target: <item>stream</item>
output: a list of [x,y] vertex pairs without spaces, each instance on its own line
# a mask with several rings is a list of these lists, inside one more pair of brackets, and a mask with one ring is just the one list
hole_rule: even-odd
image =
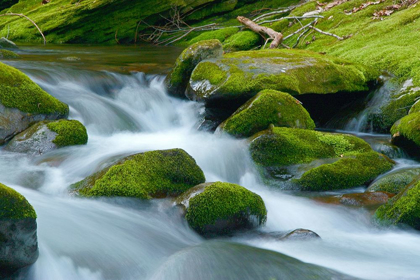
[[[360,279],[420,279],[420,233],[408,229],[382,228],[371,222],[372,213],[365,209],[320,203],[302,194],[284,191],[264,185],[248,153],[246,141],[197,130],[203,120],[203,106],[198,103],[176,99],[167,95],[163,80],[181,50],[177,48],[66,46],[23,46],[21,54],[23,59],[5,62],[21,70],[46,91],[70,106],[70,119],[77,119],[87,127],[89,138],[88,145],[64,148],[35,157],[0,150],[0,181],[22,193],[34,207],[38,216],[38,238],[40,253],[39,259],[30,269],[25,279],[46,280],[157,279],[168,260],[174,262],[179,252],[197,246],[217,247],[218,242],[238,243],[281,253],[307,263],[319,265]],[[194,158],[202,169],[208,182],[219,181],[238,183],[263,197],[268,211],[267,224],[261,229],[266,232],[291,230],[302,228],[313,230],[321,236],[321,240],[280,242],[248,235],[220,239],[216,241],[205,240],[188,227],[169,199],[146,201],[124,198],[86,199],[75,197],[67,191],[69,186],[98,170],[116,157],[147,151],[181,147]],[[230,256],[218,255],[231,268],[223,279],[256,279],[250,268],[241,270],[241,264],[235,261],[235,253],[238,259],[241,253],[233,250]],[[389,136],[369,133],[357,133],[374,146],[380,141],[388,141]],[[397,168],[420,165],[416,161],[409,159],[402,153],[396,153]],[[187,262],[191,269],[203,265],[203,260],[196,258]],[[361,192],[362,187],[345,192]],[[220,268],[213,266],[215,272]]]

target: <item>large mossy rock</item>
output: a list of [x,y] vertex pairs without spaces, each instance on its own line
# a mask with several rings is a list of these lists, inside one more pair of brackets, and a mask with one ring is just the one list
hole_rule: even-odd
[[272,90],[264,90],[251,99],[237,110],[233,115],[220,125],[220,129],[228,133],[237,137],[248,137],[268,128],[272,124],[278,127],[291,127],[309,129],[314,129],[315,125],[309,114],[300,103],[300,102],[290,95],[289,94]]
[[389,173],[375,181],[369,186],[366,192],[376,192],[380,191],[389,193],[396,194],[400,193],[403,189],[420,175],[420,168],[409,168],[407,169],[403,169],[394,171]]
[[37,229],[36,214],[33,208],[23,196],[14,190],[0,183],[0,271],[0,277],[5,277],[18,269],[34,263],[38,257]]
[[207,40],[198,42],[190,46],[183,51],[176,61],[173,69],[166,79],[166,83],[168,88],[168,93],[175,96],[180,97],[185,97],[185,92],[192,72],[199,62],[206,59],[216,58],[221,57],[223,53],[223,49],[222,45],[219,40]]
[[2,144],[7,140],[29,127],[30,123],[46,120],[54,120],[68,117],[69,107],[65,104],[50,95],[44,91],[24,74],[15,68],[0,63],[0,144]]
[[382,224],[391,225],[397,225],[401,224],[410,226],[420,231],[420,183],[418,180],[417,182],[413,182],[405,187],[399,194],[391,199],[387,204],[382,206],[375,211],[375,216],[378,221]]
[[[250,149],[253,160],[268,173],[273,173],[274,170],[289,166],[306,164],[310,167],[292,181],[303,190],[310,190],[315,191],[339,189],[358,186],[369,182],[375,179],[376,177],[392,168],[393,162],[381,154],[374,152],[369,145],[363,140],[352,135],[329,133],[301,129],[280,127],[270,129],[257,134],[251,138]],[[326,160],[320,164],[311,165],[313,163],[319,161],[321,158]]]
[[199,185],[183,194],[178,199],[178,203],[186,207],[186,220],[191,227],[200,234],[206,236],[225,235],[241,229],[250,229],[265,223],[267,214],[264,202],[260,196],[250,191],[245,188],[235,184],[220,182]]
[[60,120],[56,121],[44,121],[36,123],[26,130],[16,136],[3,148],[8,151],[23,153],[27,153],[33,155],[39,155],[58,148],[75,145],[83,145],[87,143],[88,137],[86,129],[78,120]]
[[203,172],[192,157],[183,150],[179,149],[173,149],[169,150],[164,150],[152,151],[133,155],[123,158],[116,163],[88,177],[72,186],[81,196],[113,196],[134,197],[143,199],[160,198],[170,196],[176,196],[199,184],[204,183],[205,179]]
[[295,180],[296,183],[300,185],[302,190],[309,191],[326,191],[349,188],[367,184],[374,180],[378,176],[388,171],[392,168],[393,164],[390,160],[381,154],[372,151],[353,155],[346,156],[331,164],[324,164],[318,167],[316,167],[304,173],[300,179]]
[[420,156],[420,148],[419,150],[420,142],[420,112],[415,112],[406,116],[399,120],[393,125],[391,129],[392,139],[392,143],[405,149],[408,154],[415,156]]
[[270,89],[287,92],[294,95],[305,94],[331,94],[339,92],[356,92],[368,90],[368,82],[377,79],[377,72],[364,66],[341,59],[327,56],[308,51],[288,50],[261,50],[229,53],[218,59],[206,60],[199,63],[192,73],[187,94],[190,99],[204,101],[207,107],[212,107],[227,103],[236,108],[263,89]]
[[195,246],[191,246],[180,251],[174,254],[167,259],[150,279],[153,280],[187,280],[210,279],[214,280],[218,279],[265,280],[310,280],[308,279],[330,280],[337,279],[344,280],[357,279],[332,270],[317,265],[306,263],[280,253],[237,243],[222,241],[207,241]]

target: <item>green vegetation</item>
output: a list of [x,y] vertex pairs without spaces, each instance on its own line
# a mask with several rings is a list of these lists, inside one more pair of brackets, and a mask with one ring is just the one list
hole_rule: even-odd
[[24,74],[15,68],[8,66],[0,62],[0,103],[9,108],[16,108],[26,113],[43,114],[58,114],[63,116],[61,117],[66,117],[69,112],[68,106],[50,95],[44,91]]
[[262,39],[260,35],[254,32],[250,31],[241,31],[231,36],[227,39],[224,42],[223,46],[225,51],[230,52],[249,50],[256,47],[260,45]]
[[379,175],[388,171],[392,168],[393,164],[391,161],[381,154],[372,151],[372,152],[361,153],[353,156],[346,156],[331,164],[325,164],[314,168],[304,173],[300,179],[295,180],[302,188],[302,190],[309,191],[327,191],[335,189],[341,189],[359,186],[367,183],[373,180]]
[[[263,89],[270,89],[287,92],[293,94],[305,94],[309,93],[324,94],[343,92],[364,91],[368,89],[368,82],[373,80],[377,77],[378,73],[370,68],[344,60],[307,51],[289,50],[261,50],[229,53],[216,60],[199,63],[192,73],[191,80],[194,84],[193,88],[196,99],[209,99],[216,98],[231,99],[251,97]],[[212,80],[214,76],[219,77],[228,77],[223,81],[217,78],[218,84],[214,84]],[[210,85],[203,86],[201,85],[210,81]],[[215,64],[210,70],[209,64]]]
[[0,49],[0,59],[16,59],[21,57],[17,54],[11,51],[3,49]]
[[217,40],[221,42],[223,42],[228,38],[239,31],[239,29],[235,27],[231,27],[229,28],[225,28],[217,30],[206,32],[199,35],[191,40],[190,40],[188,44],[193,44],[201,41],[208,40]]
[[394,124],[391,129],[391,133],[392,135],[397,134],[413,142],[417,145],[419,146],[420,144],[420,113],[413,113],[406,116]]
[[83,124],[76,120],[58,120],[60,121],[48,122],[47,127],[52,131],[57,133],[57,135],[53,142],[59,147],[69,146],[74,145],[83,145],[87,143],[88,139],[87,131]]
[[15,190],[0,183],[0,219],[22,219],[29,218],[36,219],[36,213],[32,206],[26,199],[26,198],[16,191]]
[[302,163],[308,163],[316,159],[325,158],[333,158],[342,156],[351,156],[359,153],[370,152],[372,151],[371,147],[363,140],[354,136],[342,134],[325,133],[316,131],[293,128],[276,127],[262,132],[254,136],[251,140],[250,149],[253,160],[258,164],[266,167],[275,166],[283,166]]
[[418,230],[420,229],[420,182],[416,182],[409,185],[399,194],[390,200],[387,204],[382,206],[375,211],[375,216],[380,223],[391,225],[404,224],[408,225]]
[[301,104],[293,97],[289,94],[272,90],[264,90],[251,99],[240,108],[220,126],[226,132],[238,137],[248,137],[260,131],[267,129],[270,124],[281,127],[292,127],[310,129],[314,129],[315,125],[309,114]]
[[376,192],[380,191],[395,194],[397,194],[420,175],[420,168],[412,168],[406,169],[401,170],[388,174],[385,176],[372,183],[366,191],[369,192]]
[[134,155],[125,158],[119,161],[115,164],[96,173],[71,186],[84,196],[120,196],[142,198],[142,199],[159,198],[169,196],[176,196],[192,187],[204,182],[205,178],[203,172],[197,165],[194,159],[184,151],[180,149],[171,149],[173,150],[152,151]]
[[[204,235],[216,230],[218,233],[225,234],[230,232],[234,229],[231,227],[242,228],[256,225],[248,225],[254,221],[258,225],[264,224],[266,220],[267,212],[265,205],[260,196],[238,185],[229,183],[216,182],[206,187],[204,191],[190,199],[189,206],[186,213],[186,218],[190,226],[199,233]],[[219,223],[225,226],[224,227],[216,229]]]

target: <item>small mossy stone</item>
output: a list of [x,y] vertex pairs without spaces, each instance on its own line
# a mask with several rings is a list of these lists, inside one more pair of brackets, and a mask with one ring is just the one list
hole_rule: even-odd
[[[207,107],[216,106],[215,103],[235,102],[241,104],[262,90],[269,89],[287,92],[293,95],[304,94],[331,94],[341,92],[357,92],[369,90],[368,84],[377,78],[378,72],[370,68],[344,60],[308,51],[296,50],[271,50],[250,51],[227,53],[223,57],[209,61],[204,61],[196,66],[191,75],[189,86],[187,90],[187,96],[192,100],[204,101]],[[214,76],[226,78],[214,81]],[[210,71],[209,64],[214,64]]]
[[237,137],[249,137],[260,131],[267,129],[270,124],[279,127],[290,127],[308,129],[314,129],[315,125],[309,114],[297,99],[286,93],[270,90],[264,90],[251,99],[241,107],[230,117],[226,121],[220,125],[221,129],[226,132]]
[[212,31],[209,31],[202,33],[189,41],[189,44],[193,44],[197,43],[201,41],[212,40],[218,40],[218,41],[223,43],[226,39],[238,32],[240,30],[236,27],[227,27],[229,28],[224,28]]
[[30,203],[26,200],[27,199],[15,190],[0,183],[0,219],[15,219],[15,220],[28,218],[35,219],[37,218],[35,211]]
[[0,62],[0,103],[9,108],[15,108],[25,113],[40,114],[60,114],[64,116],[68,116],[69,109],[68,105],[65,104],[47,93],[43,90],[28,77],[18,70]]
[[0,59],[17,59],[21,57],[17,54],[11,51],[3,49],[0,49]]
[[197,185],[206,181],[203,172],[192,157],[183,150],[179,149],[172,149],[170,150],[164,150],[152,151],[133,155],[123,158],[116,163],[96,173],[73,185],[72,188],[81,195],[89,197],[96,196],[111,196],[134,197],[143,199],[160,198],[170,196],[176,196]]
[[200,234],[207,236],[228,234],[237,230],[251,228],[264,224],[266,220],[267,212],[264,202],[260,196],[252,192],[241,186],[235,184],[220,182],[216,182],[205,187],[204,191],[192,197],[189,201],[189,206],[186,212],[186,219],[191,227]]
[[391,129],[391,133],[393,137],[392,141],[395,145],[400,146],[404,146],[404,141],[406,140],[410,141],[416,145],[416,146],[420,146],[420,113],[413,113],[406,116],[399,120],[393,125]]
[[57,134],[56,138],[52,142],[58,146],[58,147],[62,147],[76,145],[82,145],[86,144],[88,140],[88,136],[86,128],[83,124],[76,120],[57,120],[59,121],[47,122],[47,126],[49,129]]
[[380,191],[395,194],[399,193],[409,184],[420,175],[420,168],[411,168],[407,169],[397,170],[382,177],[372,183],[365,192],[376,192]]
[[263,131],[255,135],[251,138],[250,149],[252,158],[257,164],[265,167],[282,166],[303,163],[309,163],[316,159],[329,158],[337,158],[337,157],[372,151],[371,147],[363,140],[357,137],[351,135],[321,132],[296,128],[274,127],[270,129]]
[[375,217],[379,223],[387,225],[397,225],[402,224],[410,226],[415,229],[420,230],[420,183],[417,179],[417,181],[410,184],[402,191],[398,195],[393,198],[386,204],[377,209],[375,213]]
[[175,96],[180,97],[185,97],[185,92],[190,77],[193,70],[199,62],[206,59],[215,58],[222,56],[223,52],[223,48],[219,40],[208,40],[206,41],[201,41],[190,46],[183,51],[176,61],[173,69],[166,79],[166,83],[168,88],[168,93]]
[[329,191],[339,189],[344,189],[364,185],[370,182],[380,175],[392,169],[394,163],[381,154],[372,151],[349,156],[345,156],[339,160],[331,164],[325,164],[314,168],[304,173],[300,179],[293,180],[305,191]]
[[7,49],[18,49],[17,45],[13,42],[12,41],[7,39],[7,38],[2,37],[1,39],[0,37],[0,48]]
[[262,39],[259,34],[256,33],[252,31],[241,31],[231,36],[227,39],[224,41],[223,46],[225,51],[230,52],[241,51],[250,50],[258,46],[260,43]]

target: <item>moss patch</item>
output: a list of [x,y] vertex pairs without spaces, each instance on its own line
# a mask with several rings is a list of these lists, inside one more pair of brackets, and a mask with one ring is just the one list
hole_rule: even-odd
[[197,165],[194,159],[181,149],[171,149],[173,150],[152,151],[134,155],[124,158],[117,163],[96,173],[73,185],[73,188],[77,190],[82,196],[116,196],[135,197],[145,199],[165,197],[178,195],[192,187],[204,182],[205,178],[203,172]]
[[391,129],[391,134],[395,135],[396,134],[401,136],[413,142],[417,145],[420,146],[420,113],[413,113],[406,116],[394,124]]
[[69,107],[65,104],[50,95],[44,91],[24,74],[16,69],[0,62],[0,101],[5,107],[12,108],[16,108],[27,113],[50,114],[61,114],[59,115],[67,116],[69,112]]
[[397,171],[390,174],[385,175],[385,176],[372,183],[366,191],[369,192],[376,192],[380,191],[394,194],[398,194],[400,192],[418,176],[420,175],[420,168],[411,168]]
[[217,30],[206,32],[201,34],[194,38],[189,41],[189,44],[193,44],[201,41],[208,40],[218,40],[223,43],[225,40],[231,36],[239,31],[239,29],[235,27],[228,27],[230,28],[225,28]]
[[363,140],[354,136],[342,134],[325,133],[316,131],[293,128],[274,127],[276,128],[264,131],[254,136],[251,140],[250,149],[253,160],[258,164],[266,167],[277,166],[283,166],[302,163],[308,163],[316,159],[325,158],[330,158],[344,156],[348,156],[360,153],[372,151],[371,147]]
[[266,90],[261,92],[251,99],[240,108],[229,118],[221,125],[221,128],[228,133],[238,137],[248,137],[260,131],[267,129],[270,124],[281,127],[294,127],[299,128],[314,129],[315,125],[309,114],[298,101],[289,94],[272,90]]
[[261,36],[256,33],[252,31],[243,31],[235,34],[231,36],[227,39],[224,42],[223,46],[225,50],[225,51],[232,52],[239,51],[250,50],[260,44],[262,40]]
[[17,54],[11,51],[3,49],[0,49],[0,59],[16,59],[21,57]]
[[260,196],[238,185],[229,183],[217,182],[205,188],[204,192],[197,195],[190,200],[186,214],[186,218],[189,224],[193,229],[202,234],[207,234],[207,226],[215,225],[217,221],[229,219],[235,219],[239,220],[247,216],[255,217],[256,224],[260,225],[266,222],[267,211],[264,203]]
[[59,147],[69,146],[74,145],[83,145],[87,143],[88,139],[87,131],[83,124],[76,120],[60,120],[56,121],[47,123],[47,127],[52,131],[57,133],[57,135],[53,142],[55,144]]
[[381,154],[374,152],[355,154],[354,156],[346,156],[339,160],[331,164],[325,164],[305,172],[300,179],[294,181],[302,187],[302,190],[311,191],[326,191],[354,187],[365,184],[373,180],[381,174],[391,169],[394,164]]
[[13,189],[4,185],[0,183],[0,219],[22,219],[29,218],[36,219],[36,215],[35,211],[32,206],[26,199],[26,198]]

